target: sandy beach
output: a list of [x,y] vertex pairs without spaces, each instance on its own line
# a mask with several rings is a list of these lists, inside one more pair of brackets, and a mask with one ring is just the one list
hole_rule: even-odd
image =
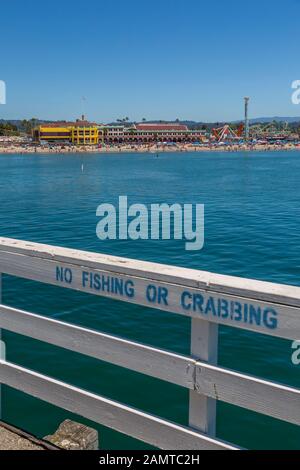
[[253,151],[257,151],[261,152],[266,151],[293,150],[300,149],[300,145],[292,143],[278,144],[246,144],[240,145],[236,144],[230,145],[216,145],[212,144],[202,145],[198,145],[179,143],[173,145],[161,144],[150,145],[124,144],[114,145],[92,146],[74,146],[68,145],[62,146],[40,145],[4,144],[0,145],[0,154],[47,154],[51,153],[55,154],[78,153],[130,153],[134,152],[139,153],[151,153],[174,152],[216,152]]

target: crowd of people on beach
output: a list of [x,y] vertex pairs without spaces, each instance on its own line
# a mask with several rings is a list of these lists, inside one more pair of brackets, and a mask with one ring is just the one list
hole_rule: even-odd
[[126,143],[92,145],[50,144],[34,144],[30,142],[19,139],[7,139],[5,140],[0,140],[0,154],[32,154],[36,153],[40,154],[59,153],[65,154],[72,153],[130,153],[134,152],[139,153],[181,152],[205,152],[210,151],[214,152],[225,151],[229,152],[248,151],[268,151],[300,149],[300,142],[276,142],[272,143],[248,142],[230,142],[214,143],[210,142],[204,143],[152,143],[142,144]]

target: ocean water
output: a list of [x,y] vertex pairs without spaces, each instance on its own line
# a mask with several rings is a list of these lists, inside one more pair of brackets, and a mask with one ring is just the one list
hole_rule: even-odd
[[[0,155],[0,234],[4,236],[128,257],[289,284],[300,285],[300,151],[266,153],[203,153],[161,154],[158,159],[154,154],[75,155]],[[3,302],[9,305],[185,354],[189,352],[190,319],[172,314],[4,275],[3,286]],[[4,332],[8,360],[111,398],[183,424],[187,424],[188,410],[188,392],[179,387],[22,336]],[[96,236],[96,207],[103,202],[117,203],[119,195],[127,195],[130,203],[205,203],[205,246],[200,252],[185,251],[183,241],[100,241]],[[291,342],[227,327],[220,327],[219,363],[226,367],[300,387],[300,367],[291,363]],[[298,427],[224,403],[218,403],[216,436],[250,449],[300,449],[300,431]],[[52,433],[64,418],[69,417],[99,428],[101,449],[148,449],[145,444],[16,391],[4,388],[3,419],[41,436]]]

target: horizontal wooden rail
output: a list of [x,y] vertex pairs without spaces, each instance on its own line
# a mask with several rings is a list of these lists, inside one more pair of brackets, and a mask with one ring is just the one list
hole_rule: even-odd
[[81,266],[93,269],[139,277],[197,288],[203,288],[208,291],[229,293],[238,296],[255,299],[261,301],[273,302],[286,305],[300,307],[300,287],[274,283],[213,273],[205,271],[131,259],[67,248],[8,238],[0,237],[0,252],[5,252],[19,254],[37,258]]
[[207,272],[121,258],[40,244],[0,238],[0,264],[3,272],[21,277],[133,303],[195,318],[201,318],[210,322],[222,324],[288,339],[298,339],[300,335],[300,287],[277,284],[216,274]]
[[227,369],[207,364],[200,362],[196,362],[196,390],[200,393],[212,398],[232,404],[285,421],[295,424],[300,425],[300,390],[295,388],[241,373]]
[[6,306],[0,304],[0,328],[5,329],[43,341],[123,367],[194,390],[203,395],[280,419],[289,422],[300,425],[300,390],[280,384],[205,363],[192,358],[141,344],[110,335]]
[[1,383],[76,414],[130,436],[148,443],[161,449],[173,450],[238,450],[238,447],[217,439],[211,438],[190,428],[184,427],[136,409],[86,391],[16,365],[0,360],[0,383]]
[[6,329],[39,340],[98,359],[170,382],[190,389],[194,389],[194,374],[196,361],[192,358],[148,346],[117,337],[38,315],[2,305],[0,305],[0,328]]

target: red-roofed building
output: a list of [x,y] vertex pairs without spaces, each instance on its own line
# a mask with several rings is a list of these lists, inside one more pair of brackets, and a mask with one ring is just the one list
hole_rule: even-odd
[[186,125],[179,124],[175,123],[166,123],[168,124],[162,123],[158,123],[160,124],[154,123],[155,124],[149,123],[142,123],[136,125],[136,129],[139,131],[152,131],[156,132],[167,131],[188,131],[188,129]]
[[103,131],[104,141],[108,143],[120,143],[124,142],[133,143],[139,143],[164,142],[168,143],[173,142],[191,142],[202,141],[206,131],[189,130],[186,125],[175,123],[141,123],[130,127],[120,126],[104,126]]
[[42,124],[44,127],[52,128],[65,127],[88,127],[99,126],[99,124],[92,122],[88,121],[84,119],[82,120],[78,119],[75,121],[59,121],[46,123]]

